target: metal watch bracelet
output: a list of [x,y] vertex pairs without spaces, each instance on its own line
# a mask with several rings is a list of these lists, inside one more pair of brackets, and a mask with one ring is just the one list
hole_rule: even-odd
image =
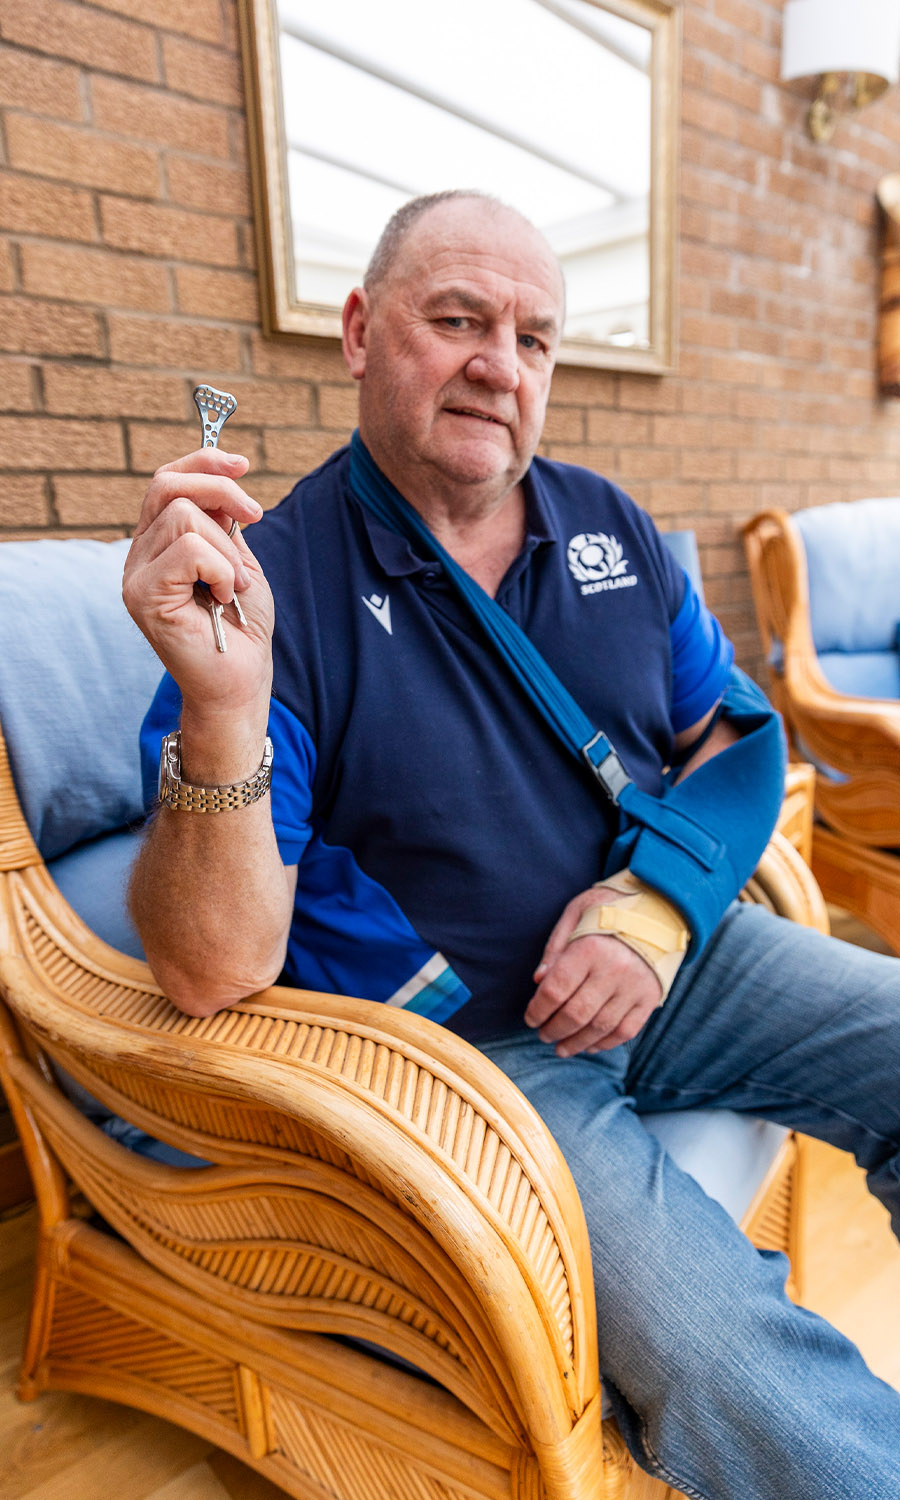
[[161,747],[158,796],[160,804],[175,810],[202,813],[215,813],[240,808],[255,803],[268,793],[271,783],[274,752],[271,740],[266,737],[262,761],[258,769],[246,779],[231,784],[198,786],[183,782],[181,778],[181,731],[174,731],[163,738]]

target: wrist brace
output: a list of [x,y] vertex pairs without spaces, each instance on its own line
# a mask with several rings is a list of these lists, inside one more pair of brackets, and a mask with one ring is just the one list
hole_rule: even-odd
[[595,888],[607,888],[623,894],[618,901],[590,907],[583,913],[568,942],[590,935],[613,935],[637,952],[653,970],[662,988],[661,1001],[666,999],[683,960],[689,941],[689,929],[681,915],[669,901],[645,885],[626,869],[599,882]]

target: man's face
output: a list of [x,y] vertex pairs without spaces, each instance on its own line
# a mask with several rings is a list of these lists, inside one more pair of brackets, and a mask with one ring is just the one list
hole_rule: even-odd
[[352,373],[360,380],[360,429],[364,440],[380,466],[411,501],[436,491],[445,495],[475,488],[480,499],[499,500],[516,485],[530,464],[540,438],[562,318],[563,288],[557,263],[540,235],[515,214],[464,198],[441,204],[425,213],[409,231],[387,276],[369,294],[358,294],[345,347]]

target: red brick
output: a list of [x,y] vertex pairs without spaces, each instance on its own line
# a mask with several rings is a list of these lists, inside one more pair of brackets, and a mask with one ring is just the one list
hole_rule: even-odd
[[13,291],[16,287],[16,271],[13,259],[11,246],[8,241],[0,240],[0,291],[7,292]]
[[333,381],[347,378],[347,369],[338,340],[307,338],[265,338],[260,334],[252,336],[250,341],[252,370],[258,375],[275,377]]
[[11,166],[51,178],[142,196],[154,196],[159,192],[160,178],[158,156],[151,150],[115,141],[87,129],[11,114],[6,121]]
[[101,220],[103,236],[107,244],[115,248],[222,266],[234,265],[237,253],[234,225],[229,220],[216,216],[191,212],[176,208],[113,197],[102,197],[101,202]]
[[93,120],[97,128],[157,145],[192,151],[205,156],[227,159],[229,155],[229,117],[223,109],[187,100],[162,90],[144,87],[99,75],[92,79]]
[[4,474],[0,490],[0,528],[44,525],[50,520],[45,478],[36,475]]
[[18,361],[4,360],[0,364],[0,410],[7,411],[28,412],[35,408],[35,394],[32,365]]
[[106,367],[85,367],[62,365],[48,365],[44,372],[45,405],[48,412],[74,416],[137,416],[179,420],[185,417],[190,399],[187,383],[178,377],[123,371]]
[[94,7],[63,0],[0,0],[0,22],[5,40],[57,57],[68,58],[95,68],[153,81],[158,75],[155,39],[151,30],[132,21],[99,13]]
[[7,232],[50,236],[55,238],[91,241],[95,234],[93,205],[90,193],[6,172],[0,173],[0,221]]
[[[325,384],[319,385],[319,421],[323,428],[345,431],[354,427],[358,420],[358,391],[355,381],[337,385]],[[583,437],[583,411],[570,408],[554,408],[548,413],[543,435],[545,441],[580,441]]]
[[663,411],[672,412],[679,410],[681,405],[681,396],[677,383],[671,379],[622,375],[620,378],[618,406],[623,409],[651,412]]
[[709,348],[728,349],[733,348],[735,343],[733,322],[726,319],[692,315],[681,318],[680,335],[684,345],[693,344]]
[[[547,410],[542,435],[544,443],[555,441],[579,443],[585,440],[586,411],[583,407],[551,405]],[[355,404],[351,398],[351,392],[343,387],[322,387],[320,391],[320,419],[324,425],[347,425],[339,420],[342,411],[350,415]],[[339,398],[337,408],[329,408],[332,420],[327,422],[323,412],[322,399],[326,391],[337,394]]]
[[245,273],[217,270],[201,267],[175,267],[176,300],[179,311],[191,315],[258,324],[260,319],[258,278]]
[[759,450],[748,453],[738,453],[737,458],[737,476],[739,480],[773,480],[785,478],[785,460],[777,453],[769,452],[763,444]]
[[73,469],[106,470],[120,468],[124,465],[124,449],[121,429],[118,423],[79,421],[38,417],[8,417],[0,419],[0,451],[10,456],[12,467],[20,469],[69,470]]
[[106,10],[123,14],[137,21],[142,21],[163,31],[171,31],[214,43],[222,39],[222,22],[219,0],[160,0],[92,0],[93,4]]
[[328,458],[351,435],[349,430],[342,434],[309,432],[290,429],[264,432],[264,447],[266,467],[280,473],[288,473],[301,477],[310,472]]
[[103,524],[117,524],[132,528],[138,518],[147,482],[146,477],[137,478],[129,475],[118,474],[114,476],[80,475],[55,476],[53,482],[57,514],[63,525],[72,526]]
[[[281,427],[310,426],[314,420],[313,388],[309,384],[297,381],[251,381],[231,379],[228,388],[236,398],[238,405],[237,412],[242,423],[251,426]],[[232,425],[230,421],[223,440],[227,443],[227,435]]]
[[55,355],[98,355],[102,353],[102,331],[97,316],[84,310],[26,298],[6,297],[0,299],[0,348],[12,352]]
[[619,376],[613,372],[596,368],[560,363],[555,369],[551,389],[551,402],[559,404],[614,405],[618,390]]
[[734,415],[735,392],[714,382],[695,381],[685,383],[682,394],[682,410],[689,415],[702,414],[708,417],[729,417]]
[[630,486],[631,479],[644,479],[675,478],[678,473],[677,467],[678,455],[666,451],[647,447],[624,447],[619,450],[618,461],[620,472],[627,477],[626,484]]
[[240,253],[239,262],[242,269],[251,272],[256,272],[258,264],[254,226],[249,219],[239,221],[237,225],[238,240]]
[[719,419],[710,420],[699,417],[675,416],[659,416],[654,419],[650,439],[655,446],[690,447],[724,447],[736,449],[744,442],[752,439],[752,433],[744,423]]
[[234,371],[240,366],[240,337],[235,331],[194,323],[134,317],[113,313],[109,319],[110,354],[113,361],[183,371],[196,380],[208,379],[220,384],[213,376],[224,371]]
[[206,163],[196,159],[169,154],[166,159],[166,174],[170,199],[176,203],[223,214],[250,215],[251,203],[248,175],[243,167]]
[[598,443],[613,443],[617,445],[634,445],[649,444],[651,440],[651,419],[649,415],[610,409],[591,409],[587,415],[587,433],[588,441]]
[[164,37],[162,41],[165,80],[168,87],[196,99],[241,108],[243,101],[242,82],[238,59],[232,54],[177,37]]
[[147,260],[103,249],[71,248],[61,245],[26,243],[21,246],[24,287],[29,292],[107,307],[165,312],[170,309],[169,277],[166,268]]
[[[150,475],[161,465],[196,450],[200,444],[199,420],[191,423],[163,425],[159,423],[128,423],[128,437],[132,471]],[[232,428],[230,422],[222,441],[222,447],[229,452],[245,455],[250,461],[252,471],[260,467],[259,443],[255,431],[247,428]]]
[[[652,515],[693,515],[703,503],[704,493],[702,486],[695,484],[687,484],[667,478],[650,484],[649,489],[648,504]],[[631,488],[625,475],[626,488]]]
[[296,474],[274,475],[269,473],[261,475],[251,471],[242,483],[242,487],[266,510],[279,503],[291,491],[297,480]]
[[673,462],[677,462],[677,471],[680,477],[686,479],[721,480],[730,479],[734,471],[734,458],[731,453],[718,450],[694,449],[686,449],[671,457]]
[[6,109],[22,108],[60,119],[79,120],[84,116],[77,67],[43,57],[0,46],[0,97]]
[[727,61],[736,61],[739,54],[739,37],[731,32],[730,28],[717,25],[698,14],[697,10],[689,5],[685,8],[684,19],[684,38],[687,51],[695,48]]

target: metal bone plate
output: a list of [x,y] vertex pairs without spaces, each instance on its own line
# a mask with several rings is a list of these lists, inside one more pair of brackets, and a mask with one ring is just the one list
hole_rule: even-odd
[[207,385],[200,385],[193,390],[193,397],[199,411],[203,430],[203,447],[217,448],[220,433],[224,424],[236,409],[237,403],[235,397],[230,393],[218,390]]

